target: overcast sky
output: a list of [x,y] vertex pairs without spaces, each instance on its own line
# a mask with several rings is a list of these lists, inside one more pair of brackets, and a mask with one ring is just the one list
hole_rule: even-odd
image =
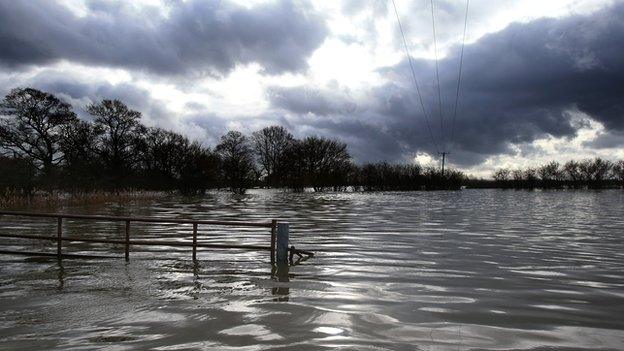
[[144,124],[175,130],[211,146],[230,128],[247,133],[271,124],[282,124],[299,137],[315,135],[337,137],[346,142],[356,161],[437,162],[439,150],[451,151],[451,164],[476,176],[488,176],[498,167],[524,167],[553,159],[563,162],[573,158],[598,157],[624,159],[624,0],[471,0],[458,111],[454,128],[452,121],[466,0],[434,0],[437,31],[442,113],[439,117],[430,0],[396,0],[431,129],[430,134],[411,77],[392,3],[381,0],[260,1],[256,0],[155,0],[133,1],[99,0],[0,0],[0,92],[3,96],[12,88],[29,86],[51,92],[71,103],[84,119],[84,105],[105,98],[117,98],[143,113]]

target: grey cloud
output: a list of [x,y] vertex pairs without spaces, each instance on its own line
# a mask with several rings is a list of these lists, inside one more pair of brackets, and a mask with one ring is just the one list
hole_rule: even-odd
[[[517,153],[512,145],[526,144],[546,135],[568,138],[574,137],[582,125],[573,117],[572,112],[579,111],[602,123],[610,131],[624,131],[624,53],[622,46],[624,36],[624,4],[620,3],[587,16],[574,16],[558,19],[543,19],[524,24],[513,24],[500,32],[489,35],[466,47],[460,102],[454,132],[454,144],[450,146],[450,133],[457,78],[459,48],[454,48],[448,56],[440,61],[441,85],[445,126],[443,139],[437,109],[437,88],[434,77],[434,62],[427,60],[414,60],[433,134],[439,145],[445,139],[446,149],[453,148],[453,162],[461,166],[473,166],[493,155]],[[412,82],[407,61],[403,61],[397,65],[380,70],[380,74],[393,79],[388,83],[368,90],[363,98],[354,102],[356,106],[352,113],[345,113],[335,106],[340,106],[340,99],[331,99],[332,92],[324,88],[319,92],[310,87],[300,87],[288,92],[282,88],[279,99],[272,99],[273,106],[296,113],[312,113],[319,116],[315,119],[301,119],[307,124],[325,129],[325,133],[372,141],[378,138],[394,146],[382,146],[388,153],[371,153],[366,144],[354,153],[362,155],[362,160],[401,159],[408,153],[423,151],[435,153]],[[348,120],[355,120],[379,131],[371,136],[365,128],[348,124]],[[335,126],[322,126],[328,113]]]
[[205,110],[203,111],[193,111],[180,117],[180,121],[187,131],[187,135],[197,135],[198,131],[201,131],[202,139],[206,144],[214,146],[219,142],[219,138],[231,129],[237,130],[247,135],[251,135],[254,131],[261,129],[270,125],[281,125],[291,130],[296,131],[296,127],[289,124],[289,121],[280,114],[264,114],[253,116],[240,115],[227,117]]
[[327,90],[311,89],[304,87],[287,88],[279,87],[272,87],[268,89],[267,95],[270,101],[273,105],[298,113],[303,114],[310,113],[318,115],[341,114],[354,113],[356,106],[354,100],[349,96],[348,92],[338,89]]
[[585,146],[597,149],[605,149],[620,148],[624,146],[624,131],[611,131],[607,132],[600,133],[592,140],[584,143]]
[[30,1],[0,1],[0,65],[15,67],[30,65],[43,65],[63,59],[90,65],[111,66],[144,71],[161,75],[181,75],[185,74],[223,76],[240,64],[259,63],[268,75],[307,69],[307,58],[324,40],[328,31],[323,18],[304,1],[295,2],[284,0],[245,8],[228,1],[171,1],[166,12],[154,7],[142,7],[140,12],[121,1],[91,1],[88,14],[81,18],[54,1],[34,0]]
[[311,131],[315,134],[325,135],[331,137],[337,137],[348,144],[350,151],[356,160],[370,160],[399,161],[404,162],[409,161],[409,157],[413,156],[410,150],[402,143],[397,141],[397,131],[386,129],[381,126],[355,119],[351,120],[341,120],[337,121],[329,119],[312,122],[311,124],[315,128]]
[[169,109],[164,102],[153,98],[149,90],[135,85],[130,82],[112,84],[105,80],[88,78],[80,75],[52,69],[46,69],[31,77],[23,75],[12,76],[0,73],[0,96],[6,95],[12,87],[31,87],[51,93],[71,104],[79,117],[85,120],[93,119],[86,111],[86,105],[105,99],[119,99],[133,109],[142,113],[142,121],[145,125],[163,128],[184,134],[191,139],[199,141],[208,146],[213,146],[219,141],[219,137],[232,128],[239,130],[247,134],[272,124],[280,124],[296,132],[297,126],[290,123],[283,114],[275,113],[268,113],[257,116],[233,116],[227,117],[211,111],[205,104],[194,102],[187,103],[183,112],[174,112]]
[[150,125],[159,125],[167,128],[171,115],[164,104],[153,99],[148,91],[129,83],[112,84],[105,81],[90,81],[83,78],[62,72],[46,70],[20,83],[21,86],[28,86],[55,94],[71,104],[80,116],[85,119],[91,118],[86,112],[85,106],[103,99],[119,99],[135,110],[142,112],[145,122]]
[[184,134],[191,139],[199,141],[208,147],[216,144],[220,136],[228,130],[228,119],[209,111],[203,105],[191,103],[183,114],[173,112],[162,102],[153,98],[148,90],[136,86],[130,83],[111,84],[105,81],[86,81],[82,78],[56,72],[46,71],[26,81],[21,82],[21,86],[31,86],[54,94],[71,104],[80,117],[88,121],[92,117],[86,112],[85,105],[104,99],[119,99],[125,103],[131,108],[141,112],[143,123],[148,126],[158,127]]
[[153,98],[148,90],[127,82],[112,84],[104,80],[88,79],[82,76],[60,71],[51,70],[47,69],[32,77],[25,77],[14,79],[0,75],[0,80],[5,86],[0,88],[0,93],[3,97],[12,87],[31,87],[54,94],[72,105],[79,117],[85,120],[93,119],[86,111],[86,105],[105,99],[118,99],[126,103],[129,107],[142,113],[142,120],[145,125],[159,127],[185,134],[191,138],[204,142],[209,142],[222,130],[221,126],[226,123],[223,119],[207,114],[211,119],[211,124],[207,124],[202,129],[186,117],[201,113],[197,111],[189,111],[182,116],[173,112],[161,101]]

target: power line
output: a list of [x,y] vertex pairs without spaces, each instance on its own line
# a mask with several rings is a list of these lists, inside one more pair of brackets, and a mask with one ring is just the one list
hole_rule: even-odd
[[462,73],[465,42],[468,16],[469,8],[469,4],[470,0],[466,0],[465,20],[463,34],[460,58],[459,70],[457,83],[456,96],[454,107],[454,111],[452,121],[450,141],[449,148],[453,147],[454,140],[454,136],[455,122],[457,114],[459,97]]
[[440,125],[440,138],[442,146],[443,153],[445,148],[444,135],[444,120],[442,110],[442,103],[440,82],[439,71],[438,57],[437,42],[436,30],[435,23],[434,8],[433,0],[430,0],[431,6],[431,10],[432,26],[434,46],[435,62],[435,67],[437,83],[438,97],[438,102]]
[[432,142],[436,148],[436,152],[440,152],[440,150],[432,131],[426,111],[418,83],[413,65],[407,44],[406,38],[401,24],[397,8],[394,0],[391,0],[393,5],[394,10],[403,41],[405,51],[409,64],[413,79],[415,85],[422,110],[423,114]]

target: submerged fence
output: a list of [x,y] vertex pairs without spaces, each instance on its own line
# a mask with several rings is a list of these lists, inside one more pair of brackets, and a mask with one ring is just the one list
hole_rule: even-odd
[[[197,248],[234,249],[269,251],[271,264],[278,262],[287,262],[290,249],[290,255],[302,253],[311,256],[311,252],[295,249],[293,245],[289,250],[289,224],[275,220],[268,222],[256,222],[180,219],[152,217],[122,217],[95,215],[85,215],[50,213],[19,212],[11,211],[0,211],[0,218],[5,216],[50,218],[57,221],[56,236],[43,236],[26,234],[6,233],[0,233],[0,237],[55,241],[57,248],[56,256],[60,258],[75,256],[70,254],[63,254],[63,242],[81,242],[125,245],[125,259],[129,260],[131,246],[157,246],[192,247],[192,260],[197,260]],[[200,226],[214,226],[264,228],[270,231],[270,241],[268,246],[253,245],[213,244],[198,242],[198,228]],[[63,235],[63,219],[117,222],[125,223],[125,240],[87,238]],[[151,240],[131,240],[131,226],[132,222],[139,223],[168,224],[192,224],[192,242]],[[9,252],[12,254],[20,252]]]

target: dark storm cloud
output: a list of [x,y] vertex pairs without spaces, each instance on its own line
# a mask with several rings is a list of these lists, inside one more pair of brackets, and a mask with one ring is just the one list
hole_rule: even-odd
[[[463,166],[478,164],[490,155],[515,153],[514,145],[529,143],[548,134],[557,137],[573,137],[581,126],[574,112],[581,112],[602,123],[608,131],[624,131],[624,23],[624,4],[621,3],[587,16],[575,16],[559,19],[543,19],[525,24],[513,24],[500,32],[483,37],[474,44],[466,46],[460,103],[454,130],[453,162]],[[390,160],[404,158],[406,153],[425,150],[436,153],[409,75],[409,64],[404,61],[397,65],[379,70],[390,82],[369,90],[364,98],[356,101],[355,113],[344,113],[334,107],[341,104],[329,98],[331,91],[316,91],[310,87],[299,87],[288,93],[281,88],[279,97],[271,100],[274,106],[298,113],[312,113],[320,115],[315,119],[307,118],[302,121],[329,135],[350,135],[352,139],[374,140],[378,138],[396,146],[383,148],[391,153],[403,149],[404,155],[369,153],[370,147],[354,151],[364,156],[364,160],[386,159]],[[444,125],[443,138],[437,108],[437,90],[433,61],[419,60],[414,61],[433,135],[439,148],[449,148],[460,48],[455,48],[440,64]],[[366,128],[347,124],[347,120],[356,120],[379,131],[372,136]],[[327,120],[333,121],[334,127],[325,125]],[[323,117],[329,113],[331,118]]]
[[112,84],[106,81],[98,80],[86,80],[82,77],[50,70],[46,70],[19,83],[22,86],[31,87],[54,94],[72,105],[81,118],[87,119],[91,118],[86,111],[86,105],[96,103],[103,99],[119,99],[133,109],[140,111],[143,115],[144,122],[150,125],[158,125],[164,127],[170,125],[171,115],[164,104],[153,99],[149,91],[129,83]]
[[403,143],[397,141],[397,131],[387,129],[380,125],[369,123],[354,119],[346,120],[339,120],[326,119],[313,121],[309,124],[313,127],[308,134],[320,134],[338,138],[347,144],[351,153],[356,160],[373,160],[400,161],[402,162],[409,161],[410,151]]
[[91,1],[87,15],[81,18],[67,8],[53,1],[31,0],[27,1],[0,1],[0,65],[15,67],[27,65],[43,65],[63,59],[89,65],[110,66],[141,70],[163,75],[192,74],[222,76],[240,64],[259,63],[267,74],[304,70],[307,66],[307,58],[324,40],[328,31],[323,18],[304,1],[294,2],[285,0],[259,5],[248,9],[226,1],[171,1],[167,13],[156,7],[144,7],[139,11],[122,1]]
[[[162,101],[153,98],[148,90],[127,82],[112,84],[103,80],[90,80],[83,77],[51,70],[46,70],[30,78],[12,82],[14,84],[31,87],[54,94],[63,100],[71,104],[80,118],[87,120],[93,119],[86,110],[86,106],[104,99],[119,99],[131,108],[142,113],[142,121],[146,126],[158,127],[184,134],[193,140],[197,140],[208,146],[214,146],[218,141],[220,136],[227,131],[230,120],[213,112],[208,111],[204,105],[194,103],[190,103],[182,114],[171,111]],[[3,96],[8,92],[0,88],[0,92]],[[254,123],[247,123],[250,127]]]
[[276,87],[268,88],[268,96],[273,105],[279,106],[296,113],[305,114],[310,113],[318,115],[343,114],[351,113],[355,112],[356,104],[354,100],[345,92],[339,89],[331,90],[310,89],[303,87],[288,88]]
[[[164,128],[178,132],[200,141],[211,141],[225,123],[222,118],[211,118],[211,122],[214,127],[209,129],[203,129],[169,109],[164,102],[153,98],[149,90],[128,82],[113,84],[103,80],[50,69],[46,69],[31,77],[9,77],[0,75],[0,96],[4,96],[11,88],[20,87],[30,87],[51,93],[72,105],[75,111],[81,119],[89,120],[93,118],[86,110],[87,105],[98,102],[104,99],[119,99],[131,108],[142,113],[142,122],[148,126]],[[196,111],[188,111],[187,114],[200,113]]]

